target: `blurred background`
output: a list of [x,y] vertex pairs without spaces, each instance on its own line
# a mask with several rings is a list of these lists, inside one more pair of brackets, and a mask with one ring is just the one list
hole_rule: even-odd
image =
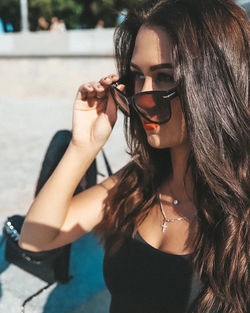
[[[98,27],[114,27],[121,18],[121,13],[138,4],[142,4],[146,2],[145,0],[139,0],[135,1],[131,0],[0,0],[0,15],[1,21],[0,28],[0,32],[17,32],[23,30],[37,31],[50,29],[53,23],[53,17],[57,17],[60,24],[64,24],[65,28],[69,30],[76,29],[84,29]],[[250,11],[250,0],[238,0],[239,1],[235,1]]]
[[[37,20],[42,16],[50,27],[52,17],[58,17],[59,20],[63,20],[67,29],[80,29],[93,28],[97,26],[99,21],[103,21],[98,26],[113,27],[116,25],[119,14],[122,10],[131,8],[135,5],[135,1],[129,0],[1,0],[0,5],[0,16],[4,25],[4,31],[21,31],[23,26],[22,23],[21,13],[27,15],[24,17],[28,19],[28,29],[31,31],[41,30]],[[137,0],[136,3],[138,4],[146,2],[145,0]],[[42,25],[46,30],[46,22]]]
[[[113,55],[113,39],[114,27],[123,21],[128,11],[135,5],[143,5],[148,0],[0,0],[0,148],[0,230],[6,218],[14,214],[26,214],[34,196],[34,192],[44,156],[49,143],[57,130],[71,129],[72,106],[78,87],[84,82],[97,80],[106,75],[117,72]],[[54,286],[29,303],[25,312],[40,313],[81,313],[108,312],[109,295],[105,287],[102,275],[102,267],[103,249],[97,245],[97,241],[91,234],[73,244],[70,273],[75,277],[70,283],[64,286]],[[0,312],[19,313],[20,303],[45,283],[4,261],[4,243],[0,248]],[[123,132],[123,116],[119,113],[117,122],[110,138],[104,148],[113,171],[113,173],[129,161]],[[98,171],[103,174],[98,176],[98,181],[102,180],[107,174],[102,155],[97,155]],[[250,1],[237,1],[250,15]]]

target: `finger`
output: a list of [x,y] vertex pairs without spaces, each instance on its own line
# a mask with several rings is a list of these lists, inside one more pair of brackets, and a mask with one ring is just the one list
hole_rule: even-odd
[[100,83],[104,88],[109,86],[110,85],[114,82],[116,82],[119,78],[119,76],[115,74],[112,74],[103,78],[99,81]]
[[98,104],[98,102],[96,98],[96,93],[95,86],[96,82],[90,82],[80,86],[78,92],[76,99],[76,100],[74,103],[74,109],[77,110],[86,111],[90,110],[95,109]]
[[117,87],[119,90],[124,92],[125,90],[125,85],[123,84],[119,84]]
[[94,91],[93,85],[91,83],[87,83],[85,84],[84,84],[80,86],[78,91],[80,95],[80,99],[82,100],[86,100]]
[[90,82],[89,85],[89,90],[88,95],[87,95],[89,99],[94,98],[96,98],[96,87],[95,89],[96,82],[92,81],[94,82]]
[[105,99],[107,95],[107,89],[104,88],[99,82],[95,82],[93,85],[93,87],[95,91],[95,98],[98,99]]

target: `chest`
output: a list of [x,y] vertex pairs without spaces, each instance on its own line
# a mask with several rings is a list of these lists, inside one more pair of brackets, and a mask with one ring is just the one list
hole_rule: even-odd
[[[187,220],[176,220],[172,222],[165,222],[162,214],[157,205],[155,205],[150,211],[148,215],[139,227],[138,230],[140,234],[147,243],[151,246],[157,249],[167,253],[180,255],[189,254],[193,252],[194,246],[194,241],[197,234],[197,227],[198,229],[197,219]],[[191,207],[186,210],[191,211],[194,209]]]

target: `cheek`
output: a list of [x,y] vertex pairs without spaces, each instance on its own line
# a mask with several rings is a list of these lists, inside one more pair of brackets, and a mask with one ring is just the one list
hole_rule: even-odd
[[187,142],[187,138],[186,125],[183,113],[181,108],[181,104],[178,98],[175,98],[171,103],[171,107],[172,115],[170,121],[164,125],[162,125],[160,131],[160,135],[162,143],[166,143],[169,147],[185,143]]
[[144,82],[142,81],[135,81],[134,84],[134,94],[136,94],[140,92],[141,92],[141,91],[143,87]]
[[178,120],[177,122],[179,126],[178,125],[179,133],[179,137],[180,141],[184,143],[187,139],[186,124],[185,120],[184,115],[181,109],[181,104],[180,107],[180,111],[178,115],[176,116],[178,116]]

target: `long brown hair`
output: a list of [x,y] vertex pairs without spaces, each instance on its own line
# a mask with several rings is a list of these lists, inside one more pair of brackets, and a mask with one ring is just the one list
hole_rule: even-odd
[[[128,92],[133,92],[133,82],[129,68],[137,33],[141,25],[151,25],[163,27],[172,38],[174,47],[172,53],[175,79],[177,83],[191,148],[189,160],[187,167],[191,167],[195,188],[195,199],[199,220],[199,228],[193,255],[193,263],[205,286],[192,308],[192,312],[207,313],[216,303],[221,313],[247,313],[248,287],[249,204],[249,151],[250,147],[249,102],[249,21],[244,11],[231,0],[164,0],[162,1],[150,1],[151,5],[129,13],[126,20],[116,29],[115,36],[116,57],[119,74],[125,80]],[[102,222],[96,227],[95,232],[101,236],[108,249],[117,245],[122,234],[132,236],[153,205],[157,201],[156,192],[163,179],[172,175],[172,167],[169,149],[155,149],[149,146],[142,126],[136,114],[132,113],[131,117],[125,121],[125,128],[132,161],[123,171],[120,182],[110,193]]]

